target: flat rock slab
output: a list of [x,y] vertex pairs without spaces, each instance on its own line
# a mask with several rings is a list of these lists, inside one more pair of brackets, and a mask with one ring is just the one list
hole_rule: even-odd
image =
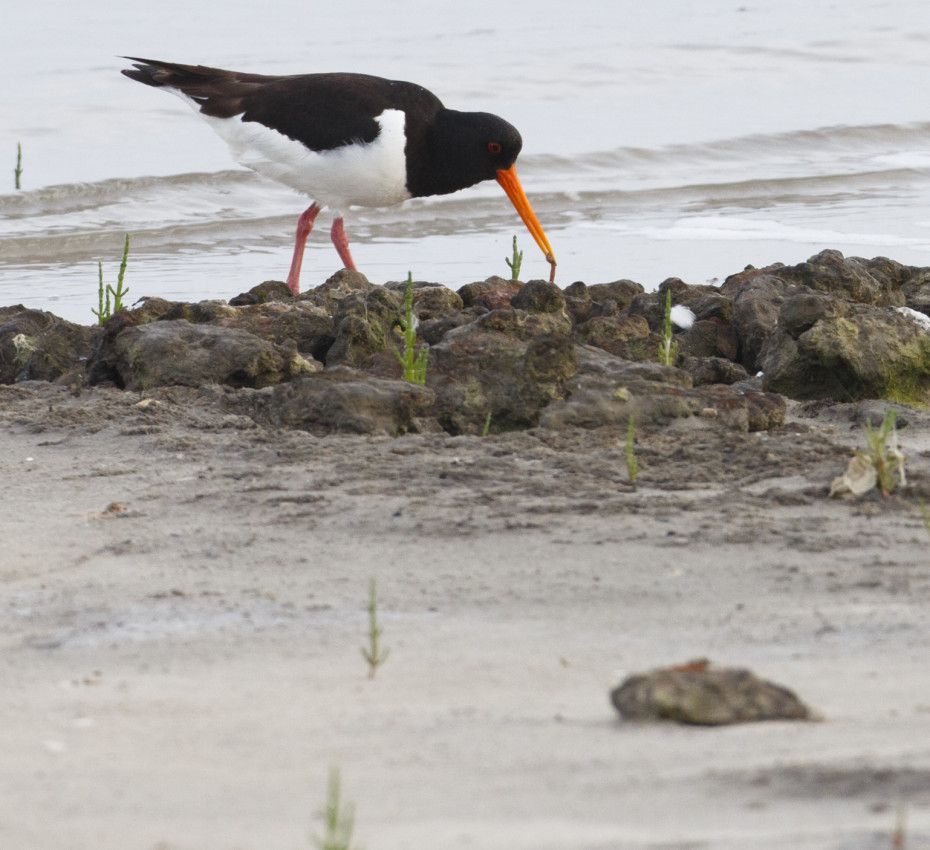
[[750,670],[739,668],[714,668],[704,658],[683,665],[657,669],[647,673],[630,676],[611,692],[611,701],[624,719],[646,721],[671,721],[684,724],[712,726],[768,720],[817,720],[816,714],[787,688],[757,677]]

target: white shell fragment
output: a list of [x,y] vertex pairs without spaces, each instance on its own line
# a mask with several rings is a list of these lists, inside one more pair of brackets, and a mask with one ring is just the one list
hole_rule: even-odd
[[670,319],[673,324],[684,330],[690,329],[694,324],[696,317],[694,312],[687,307],[681,304],[672,306],[670,313]]
[[860,497],[877,486],[877,475],[875,467],[866,455],[857,452],[850,460],[846,471],[832,482],[829,493],[829,497],[847,496]]

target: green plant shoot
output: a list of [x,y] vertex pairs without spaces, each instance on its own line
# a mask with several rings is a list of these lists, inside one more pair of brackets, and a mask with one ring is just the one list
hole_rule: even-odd
[[369,623],[368,637],[369,641],[368,646],[362,649],[362,654],[368,664],[369,670],[369,678],[374,678],[378,668],[385,662],[389,654],[389,650],[382,647],[380,640],[383,631],[378,621],[377,600],[377,587],[375,578],[371,578],[369,588],[369,601],[368,605]]
[[517,237],[515,234],[513,237],[512,258],[504,258],[511,271],[511,279],[515,281],[519,279],[523,256],[523,251],[518,251],[517,244]]
[[487,437],[489,433],[492,420],[492,413],[489,409],[482,428],[481,437]]
[[678,353],[678,348],[677,344],[674,340],[671,316],[672,302],[671,304],[671,290],[667,289],[666,294],[662,340],[659,349],[659,361],[662,365],[669,366],[674,366],[677,361]]
[[22,148],[21,143],[17,142],[17,154],[16,165],[14,171],[15,190],[21,190],[21,176],[23,172],[22,163]]
[[[104,282],[102,262],[98,260],[98,309],[91,312],[97,317],[100,325],[104,324],[112,315],[125,309],[123,299],[128,293],[128,288],[124,288],[124,281],[128,260],[130,241],[129,233],[125,235],[122,257],[118,273],[117,284],[115,289],[110,285]],[[111,306],[111,295],[113,300]]]
[[342,799],[340,774],[338,768],[332,767],[329,772],[328,789],[326,805],[321,813],[324,821],[324,834],[313,839],[319,850],[350,850],[354,825],[354,807],[350,804],[343,806]]
[[413,309],[413,299],[414,293],[412,272],[408,272],[408,277],[405,288],[404,307],[404,313],[399,322],[403,337],[403,352],[394,352],[403,370],[403,379],[411,383],[421,385],[426,384],[426,375],[428,356],[428,349],[424,346],[418,353],[416,341],[416,329],[418,321]]
[[625,447],[625,453],[629,482],[635,486],[638,475],[638,464],[635,453],[635,429],[633,417],[631,415],[628,419]]
[[904,456],[899,447],[897,438],[896,423],[897,411],[887,410],[881,426],[874,430],[870,424],[865,424],[866,448],[865,456],[875,469],[877,486],[883,495],[888,495],[898,487],[907,485],[904,464]]

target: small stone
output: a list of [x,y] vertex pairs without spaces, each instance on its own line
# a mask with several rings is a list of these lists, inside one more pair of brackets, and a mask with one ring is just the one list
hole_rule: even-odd
[[681,665],[659,669],[629,677],[610,694],[611,702],[624,719],[640,721],[670,721],[684,724],[712,726],[768,720],[814,720],[817,716],[787,688],[757,677],[747,669],[714,667],[704,658]]

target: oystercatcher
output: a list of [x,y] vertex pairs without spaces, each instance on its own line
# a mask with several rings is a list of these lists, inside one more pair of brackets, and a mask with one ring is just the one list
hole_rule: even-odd
[[352,205],[375,207],[395,205],[409,198],[451,193],[489,179],[498,180],[550,265],[550,281],[554,280],[556,262],[552,248],[518,180],[514,165],[523,143],[515,127],[493,114],[448,110],[433,93],[416,84],[354,73],[321,73],[285,76],[259,75],[124,56],[135,65],[121,72],[134,80],[175,93],[186,99],[228,144],[239,163],[309,196],[313,202],[298,218],[294,251],[287,282],[295,296],[299,291],[299,277],[304,248],[314,221],[324,206],[335,213],[330,236],[345,267],[355,269],[344,228],[343,213]]

